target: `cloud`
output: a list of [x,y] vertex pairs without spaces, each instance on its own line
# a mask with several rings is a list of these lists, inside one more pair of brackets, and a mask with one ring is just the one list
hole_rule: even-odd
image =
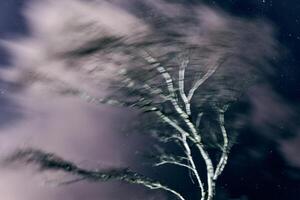
[[280,149],[283,154],[288,162],[290,166],[300,168],[300,161],[299,157],[300,145],[300,135],[299,126],[298,129],[293,130],[296,132],[296,137],[292,139],[280,141]]
[[[44,85],[55,84],[52,88],[65,88],[64,83],[69,87],[81,88],[90,91],[98,91],[99,85],[103,86],[112,75],[119,68],[113,63],[107,62],[108,56],[113,59],[123,60],[122,56],[116,53],[112,53],[105,57],[101,55],[95,56],[90,56],[80,59],[74,59],[64,56],[67,52],[78,49],[90,42],[100,38],[111,37],[122,37],[130,35],[137,35],[141,32],[147,29],[145,25],[141,23],[139,19],[123,10],[104,1],[100,3],[85,2],[78,0],[71,0],[57,1],[46,0],[42,1],[31,1],[25,8],[24,13],[32,36],[12,41],[3,41],[2,43],[13,55],[13,65],[16,69],[3,70],[2,75],[2,79],[13,82],[18,80],[23,87],[27,84],[27,89],[40,92],[49,87]],[[61,13],[64,13],[63,18]]]
[[261,131],[267,133],[271,131],[266,131],[267,127],[271,128],[278,127],[286,125],[290,126],[294,126],[293,122],[295,117],[295,111],[292,105],[290,105],[273,90],[271,86],[265,85],[259,85],[256,87],[251,88],[247,95],[249,96],[252,109],[251,110],[251,119],[254,127],[256,127],[263,130]]
[[[0,141],[1,147],[1,158],[17,148],[24,147],[33,147],[56,153],[77,163],[82,167],[93,168],[100,168],[121,167],[131,165],[133,146],[139,147],[140,143],[139,139],[125,138],[120,131],[125,125],[129,121],[128,114],[124,117],[120,116],[120,110],[90,105],[73,99],[65,98],[47,98],[35,96],[29,93],[25,94],[23,94],[14,98],[20,105],[23,110],[23,116],[22,120],[15,124],[1,129]],[[97,184],[81,183],[70,186],[65,186],[53,187],[46,181],[57,180],[55,183],[71,178],[58,173],[41,174],[30,167],[26,168],[10,167],[9,169],[5,168],[1,168],[2,179],[0,181],[2,198],[11,200],[47,199],[81,199],[83,198],[96,199],[100,197],[107,199],[119,199],[119,195],[126,194],[133,198],[137,198],[142,195],[148,198],[158,193],[147,193],[142,188],[136,187],[123,186],[119,188],[120,183],[109,183]],[[120,189],[114,193],[116,187]]]
[[[98,58],[87,58],[75,61],[60,56],[66,52],[75,49],[98,36],[113,35],[117,36],[122,35],[135,34],[144,29],[137,18],[117,7],[105,2],[95,4],[76,0],[66,1],[32,1],[25,6],[24,15],[26,17],[32,36],[11,41],[3,41],[3,45],[9,49],[13,57],[12,64],[8,69],[1,69],[1,79],[10,86],[4,88],[5,93],[1,95],[16,102],[19,113],[15,114],[13,109],[1,114],[1,119],[8,119],[10,115],[17,115],[23,118],[14,124],[6,126],[1,129],[1,157],[20,147],[36,147],[50,152],[54,152],[77,163],[82,166],[91,168],[95,167],[104,168],[111,167],[128,166],[132,157],[132,146],[139,146],[140,140],[124,138],[119,132],[128,121],[131,115],[127,113],[125,118],[120,115],[123,111],[105,107],[98,107],[84,103],[80,100],[65,98],[53,92],[58,87],[64,87],[64,83],[91,91],[97,91],[97,95],[105,93],[105,88],[99,90],[98,84],[105,84],[105,79],[111,76],[116,65],[102,66],[106,62]],[[48,179],[62,179],[67,178],[59,174],[41,175],[30,168],[26,169],[1,169],[2,178],[0,182],[2,198],[12,200],[57,199],[100,199],[119,199],[123,195],[130,196],[134,199],[147,198],[151,199],[159,194],[155,192],[148,193],[143,188],[123,185],[120,188],[120,183],[92,184],[85,183],[62,187],[52,187],[42,184]],[[100,65],[101,69],[96,78],[81,76],[82,71],[86,76],[96,65]],[[69,65],[75,68],[82,64],[85,66],[78,71],[71,71]],[[2,102],[7,109],[11,107],[9,103]],[[55,84],[56,80],[60,84]],[[114,188],[118,188],[117,193]]]
[[[220,68],[214,79],[210,81],[207,89],[202,90],[206,92],[214,90],[215,95],[205,95],[218,97],[236,96],[234,92],[247,86],[248,81],[253,82],[254,77],[268,70],[268,61],[276,56],[276,42],[273,28],[266,22],[260,19],[248,20],[230,16],[224,12],[201,5],[190,7],[175,3],[167,3],[163,1],[135,1],[124,3],[117,1],[89,1],[73,0],[57,1],[46,0],[42,1],[35,1],[27,6],[24,13],[29,25],[31,36],[14,41],[6,41],[2,43],[14,54],[14,65],[16,70],[2,70],[2,79],[13,82],[17,80],[19,84],[28,89],[39,92],[53,90],[65,91],[71,88],[84,90],[95,95],[99,95],[99,87],[106,88],[121,68],[140,68],[141,62],[137,62],[144,47],[158,57],[163,57],[170,54],[192,49],[190,54],[194,77],[208,70],[208,66],[214,65],[220,60],[226,58],[226,62]],[[176,65],[176,59],[171,59],[170,64]],[[224,78],[229,79],[224,86]]]
[[287,99],[281,96],[274,89],[271,85],[265,83],[252,88],[247,92],[248,99],[250,106],[249,114],[243,116],[245,120],[249,123],[248,126],[265,139],[267,143],[271,143],[276,144],[276,149],[281,155],[288,166],[298,167],[300,166],[299,157],[297,154],[299,151],[299,105],[291,102]]

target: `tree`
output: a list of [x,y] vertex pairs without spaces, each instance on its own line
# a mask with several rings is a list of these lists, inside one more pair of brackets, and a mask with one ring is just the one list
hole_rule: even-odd
[[[71,90],[74,93],[78,93],[89,102],[129,107],[134,107],[145,113],[153,115],[156,117],[155,123],[163,123],[168,125],[172,130],[166,133],[157,131],[154,136],[161,142],[166,143],[173,142],[183,148],[183,156],[169,155],[161,151],[160,155],[156,155],[158,160],[153,166],[159,166],[169,164],[175,165],[186,168],[195,178],[201,194],[201,199],[212,199],[214,194],[216,180],[222,173],[227,162],[230,148],[228,137],[225,127],[224,116],[229,104],[220,106],[215,105],[223,140],[222,144],[218,144],[222,153],[215,167],[208,153],[202,138],[202,134],[199,130],[200,122],[203,112],[194,110],[191,103],[195,93],[216,71],[221,64],[219,63],[208,70],[203,76],[199,78],[186,93],[185,71],[188,66],[189,58],[182,59],[178,72],[178,88],[175,87],[174,81],[166,68],[155,58],[149,53],[145,51],[143,58],[150,67],[142,70],[150,70],[146,73],[157,72],[153,79],[161,78],[162,82],[151,80],[143,83],[142,80],[138,80],[142,74],[140,73],[136,74],[128,72],[125,70],[120,71],[121,81],[120,90],[122,99],[114,95],[101,99],[89,95],[84,92]],[[172,193],[182,200],[185,200],[182,195],[157,181],[152,180],[128,169],[112,169],[105,171],[95,171],[80,168],[73,163],[60,158],[58,156],[33,149],[27,149],[19,151],[10,157],[10,161],[22,159],[29,163],[33,162],[38,164],[44,170],[61,170],[78,176],[80,180],[105,181],[115,179],[142,185],[151,189],[161,189]],[[207,172],[207,185],[205,185],[195,162],[194,155],[192,155],[192,146],[195,146],[198,154],[202,157],[205,163]],[[166,92],[162,90],[166,87]]]
[[[202,22],[207,22],[206,17],[199,18],[196,14],[200,10],[194,9],[192,15],[184,12],[177,16],[170,16],[159,13],[150,19],[142,18],[152,30],[123,36],[112,34],[95,35],[91,38],[85,39],[83,43],[76,47],[71,47],[58,54],[59,59],[63,58],[65,63],[74,64],[69,70],[97,80],[97,75],[102,69],[98,66],[87,70],[84,65],[80,66],[81,60],[95,59],[95,55],[103,61],[119,65],[118,74],[110,80],[109,94],[102,98],[91,90],[73,85],[56,76],[47,74],[43,71],[34,68],[24,69],[21,78],[22,87],[30,82],[39,82],[45,85],[52,85],[60,94],[80,97],[90,103],[133,108],[138,110],[142,114],[150,117],[145,120],[150,135],[157,139],[157,152],[154,156],[155,160],[152,166],[173,165],[185,168],[196,182],[196,189],[203,200],[212,200],[215,193],[215,186],[227,163],[231,146],[234,142],[227,132],[225,122],[225,113],[246,89],[258,80],[262,72],[256,68],[266,64],[269,57],[273,55],[273,43],[269,26],[262,22],[253,22],[240,20],[223,14],[219,14],[207,8],[201,8],[202,13],[211,15],[219,20],[223,17],[228,18],[226,22],[221,21],[208,27]],[[68,184],[83,180],[96,182],[114,180],[124,181],[133,184],[139,184],[154,190],[159,189],[171,193],[181,200],[185,200],[184,196],[175,190],[157,181],[126,168],[122,169],[94,170],[82,168],[72,162],[38,149],[30,148],[18,150],[7,158],[6,162],[23,161],[37,164],[43,170],[58,170],[74,175],[76,179],[62,183]],[[201,119],[210,114],[215,119],[213,124],[217,127],[209,128]],[[168,152],[166,143],[171,143],[180,147],[182,152]],[[197,161],[200,157],[204,161],[206,173],[201,173]],[[88,23],[77,26],[87,29],[97,28],[97,24]],[[201,34],[194,26],[199,26],[207,32]],[[250,48],[259,44],[259,48]],[[141,130],[146,131],[143,125]]]
[[[144,114],[151,115],[156,119],[150,122],[161,124],[166,124],[169,130],[161,132],[156,127],[156,131],[151,133],[160,143],[168,143],[172,142],[180,146],[183,150],[183,155],[179,156],[168,154],[161,149],[159,155],[155,155],[157,160],[154,164],[156,167],[168,164],[186,168],[192,175],[195,179],[202,199],[212,200],[215,192],[215,185],[218,178],[222,173],[227,162],[231,146],[225,126],[225,122],[224,115],[230,104],[230,102],[223,104],[219,102],[211,102],[218,118],[218,122],[221,132],[222,142],[216,139],[217,144],[206,144],[203,140],[203,135],[216,137],[220,137],[208,132],[202,133],[200,130],[201,119],[204,113],[192,103],[195,94],[206,81],[214,74],[224,61],[219,61],[216,65],[209,68],[207,72],[193,83],[191,89],[186,89],[187,81],[185,74],[187,68],[190,61],[188,58],[182,58],[178,71],[177,87],[167,68],[148,52],[145,51],[143,58],[149,67],[140,69],[143,73],[141,72],[121,70],[120,75],[120,84],[118,90],[119,94],[115,92],[111,95],[103,99],[92,96],[85,92],[71,88],[69,92],[73,94],[79,95],[87,101],[93,103],[106,104],[117,106],[134,107]],[[132,171],[128,169],[111,169],[103,171],[83,169],[71,162],[58,157],[58,156],[34,149],[27,149],[18,151],[9,158],[10,161],[19,160],[23,160],[29,163],[36,163],[44,170],[61,170],[79,177],[68,184],[78,180],[98,181],[106,181],[115,179],[135,184],[140,184],[151,189],[159,189],[167,191],[174,194],[178,199],[185,200],[183,196],[174,190],[156,181]],[[215,165],[207,150],[206,145],[214,145],[219,147],[220,155]],[[198,155],[204,160],[206,167],[206,176],[201,175],[195,159]],[[196,151],[192,152],[194,147],[196,147]],[[142,80],[146,77],[149,81]],[[203,177],[207,177],[205,182]],[[148,77],[153,76],[152,80]],[[160,78],[161,82],[156,81]]]

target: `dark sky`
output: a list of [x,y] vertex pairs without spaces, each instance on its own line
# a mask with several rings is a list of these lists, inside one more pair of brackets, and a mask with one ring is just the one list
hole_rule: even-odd
[[[1,1],[0,4],[0,35],[1,39],[8,38],[16,37],[17,35],[24,34],[27,32],[25,22],[20,11],[23,4],[24,6],[24,1],[20,0],[9,0],[5,1]],[[7,52],[4,51],[3,47],[0,46],[0,64],[3,65],[7,64],[9,60]]]
[[[279,121],[275,120],[270,120],[266,126],[260,127],[261,131],[254,125],[250,122],[240,130],[240,137],[232,152],[231,159],[225,171],[224,175],[220,178],[218,190],[218,200],[232,199],[249,200],[264,200],[268,199],[277,200],[298,200],[300,195],[300,166],[292,165],[281,150],[281,142],[287,141],[287,145],[294,140],[298,136],[294,132],[299,124],[299,115],[294,113],[288,116],[280,118]],[[282,109],[299,110],[300,92],[300,1],[298,0],[203,0],[206,4],[226,10],[234,15],[249,18],[261,17],[271,21],[277,30],[277,38],[281,45],[283,50],[281,56],[273,62],[275,73],[269,77],[270,86],[274,94],[280,99],[280,103],[273,105],[278,105]],[[25,1],[23,0],[2,0],[0,3],[0,39],[14,38],[19,35],[27,34],[26,26],[24,21],[21,16],[20,11]],[[0,46],[0,64],[5,66],[9,64],[9,56]],[[246,101],[236,106],[236,109],[242,112],[250,108],[249,102]],[[181,1],[183,2],[193,4],[200,1],[195,0]],[[189,192],[189,185],[186,185],[182,190]],[[266,112],[272,113],[272,107],[268,106]],[[279,128],[277,123],[282,123],[283,129]],[[1,117],[0,122],[3,123],[7,121]],[[0,100],[1,105],[7,100]],[[297,153],[300,158],[300,147]],[[270,137],[270,132],[276,133]],[[178,179],[168,181],[181,181]]]
[[[233,156],[236,160],[232,161],[227,170],[227,174],[222,178],[223,187],[230,190],[233,197],[239,198],[244,195],[245,199],[257,200],[270,199],[282,200],[285,199],[299,199],[300,185],[300,173],[299,168],[291,168],[278,150],[278,144],[267,136],[265,137],[259,134],[252,127],[248,127],[243,131],[241,143],[236,146]],[[300,94],[300,2],[296,0],[289,0],[285,1],[279,0],[218,0],[216,1],[206,1],[208,4],[221,7],[235,15],[246,17],[263,17],[271,21],[278,30],[278,39],[287,51],[274,65],[276,70],[275,75],[270,80],[273,88],[280,97],[284,99],[286,104],[296,110],[299,106]],[[252,148],[261,153],[255,156],[249,156],[248,159],[240,158],[240,154],[251,154],[248,150]],[[294,124],[299,124],[299,118],[293,121]],[[283,135],[289,134],[284,131]],[[298,148],[298,155],[300,153]]]
[[278,40],[289,50],[288,54],[281,62],[275,64],[279,65],[276,80],[273,80],[277,87],[276,87],[279,92],[292,100],[299,101],[300,90],[299,87],[300,83],[299,77],[300,71],[299,67],[300,63],[300,6],[299,1],[295,0],[279,1],[281,0],[233,0],[223,1],[206,1],[211,5],[217,5],[236,15],[248,17],[259,16],[266,18],[272,22],[278,30]]

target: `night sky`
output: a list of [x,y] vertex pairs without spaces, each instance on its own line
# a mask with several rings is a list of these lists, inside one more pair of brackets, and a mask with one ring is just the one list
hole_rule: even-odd
[[[229,164],[227,173],[221,181],[224,185],[223,187],[230,190],[233,197],[238,199],[244,195],[244,199],[258,200],[267,199],[299,199],[300,184],[299,175],[300,172],[298,167],[291,167],[278,150],[278,146],[277,141],[268,136],[264,137],[258,134],[248,126],[244,131],[241,139],[241,143],[236,146],[232,156],[236,159]],[[223,1],[206,1],[213,6],[219,6],[232,13],[239,16],[248,17],[260,16],[269,20],[273,23],[278,30],[278,39],[282,45],[286,48],[286,52],[282,58],[273,64],[276,66],[276,73],[269,79],[275,92],[285,100],[286,104],[299,111],[300,89],[300,3],[296,0],[281,1],[277,0],[235,0]],[[252,148],[261,153],[262,155],[244,158],[240,158],[241,151],[247,154],[247,148]],[[284,139],[289,134],[287,130],[282,130],[280,139]],[[296,117],[291,123],[299,124],[299,117]],[[292,135],[288,140],[294,140]],[[299,156],[299,147],[297,153]]]
[[[218,181],[216,200],[264,200],[268,199],[277,200],[298,200],[300,196],[300,116],[300,19],[300,0],[203,0],[205,4],[225,11],[235,16],[251,19],[260,17],[267,20],[275,27],[277,39],[280,45],[280,55],[271,61],[273,71],[266,80],[268,84],[267,88],[258,86],[249,90],[233,108],[235,112],[229,113],[227,117],[233,121],[239,116],[244,116],[243,126],[239,130],[239,137],[231,152],[230,159],[224,173]],[[0,36],[1,40],[17,38],[28,34],[26,23],[21,13],[25,0],[1,0],[0,5]],[[6,97],[0,97],[1,106],[0,127],[8,123],[14,124],[21,120],[23,114],[17,109],[8,109],[17,106],[13,101],[9,101]],[[178,171],[165,169],[162,173],[154,175],[163,179],[175,187],[179,187],[178,183],[186,182],[183,177],[178,176]],[[11,60],[9,53],[0,45],[0,64],[4,67],[9,67]],[[193,192],[189,189],[191,184],[180,184],[180,188],[187,196],[194,197]],[[180,0],[185,4],[192,6],[201,2],[196,0]],[[254,116],[263,116],[258,122],[253,119]],[[256,105],[248,99],[257,98]],[[1,87],[6,85],[1,81]]]

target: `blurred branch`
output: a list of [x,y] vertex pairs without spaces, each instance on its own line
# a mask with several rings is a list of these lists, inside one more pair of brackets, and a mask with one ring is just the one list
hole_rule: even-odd
[[112,180],[117,180],[127,182],[133,184],[138,184],[153,190],[159,189],[167,191],[171,193],[181,200],[186,200],[183,196],[174,190],[160,183],[138,173],[130,170],[126,168],[124,169],[93,170],[84,169],[79,167],[75,164],[69,161],[63,159],[51,153],[47,153],[43,151],[35,149],[25,149],[17,151],[8,157],[4,160],[5,164],[9,164],[15,162],[23,162],[26,164],[34,164],[38,166],[42,170],[48,170],[61,171],[80,177],[80,178],[65,182],[64,184],[72,183],[74,182],[83,180],[97,182],[104,182]]
[[201,113],[198,113],[196,121],[196,127],[199,128],[200,124],[203,114],[203,112],[199,112]]

